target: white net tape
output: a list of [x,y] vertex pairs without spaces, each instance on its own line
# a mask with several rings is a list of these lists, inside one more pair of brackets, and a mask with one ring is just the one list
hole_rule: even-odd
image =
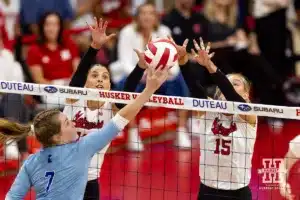
[[[221,101],[180,97],[156,95],[153,95],[148,103],[144,104],[147,106],[163,107],[177,109],[200,111],[220,112],[221,113],[239,114],[263,116],[279,118],[294,119],[300,120],[300,107],[292,107],[256,104],[232,102],[228,101]],[[134,93],[114,91],[107,91],[95,89],[83,88],[79,88],[64,86],[52,85],[34,84],[21,82],[7,81],[0,81],[0,92],[6,93],[33,95],[52,97],[58,97],[62,99],[69,98],[91,100],[107,101],[115,103],[121,103],[128,104],[129,102],[137,97],[138,93]],[[60,101],[60,104],[64,104],[64,101]]]

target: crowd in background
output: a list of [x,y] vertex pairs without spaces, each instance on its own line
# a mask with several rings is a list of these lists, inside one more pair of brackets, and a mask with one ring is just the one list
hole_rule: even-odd
[[[81,57],[89,47],[91,38],[89,31],[86,31],[87,24],[91,24],[94,16],[103,18],[109,21],[108,33],[116,32],[119,36],[114,40],[108,42],[98,53],[94,62],[99,63],[107,67],[111,73],[112,82],[116,90],[122,90],[124,82],[137,63],[138,58],[133,49],[144,50],[150,36],[154,38],[172,36],[176,43],[182,44],[185,38],[198,40],[201,36],[205,41],[211,41],[212,51],[216,53],[213,60],[224,73],[230,73],[235,72],[244,74],[253,84],[252,98],[254,102],[277,105],[298,105],[300,101],[297,89],[299,81],[293,77],[300,76],[300,67],[298,63],[300,52],[300,23],[300,1],[284,0],[179,0],[155,0],[148,2],[143,0],[12,0],[0,0],[0,67],[1,71],[0,80],[15,81],[23,81],[44,84],[67,85],[79,62]],[[29,121],[41,103],[51,104],[50,99],[12,94],[1,94],[0,105],[0,117],[7,117],[24,122]],[[168,80],[158,92],[163,95],[182,96],[188,96],[189,92],[178,66],[173,67]],[[204,68],[200,68],[190,62],[200,83],[205,86],[210,94],[214,94],[214,87]],[[186,125],[189,113],[185,111],[179,111],[178,132],[183,133],[188,132]],[[178,134],[179,147],[190,147],[190,140],[188,134]],[[18,146],[21,152],[26,156],[26,142],[20,141]],[[192,41],[189,42],[188,51],[192,49]],[[19,155],[11,153],[10,157],[15,157]],[[285,98],[291,95],[298,98]],[[8,152],[19,152],[13,150]]]

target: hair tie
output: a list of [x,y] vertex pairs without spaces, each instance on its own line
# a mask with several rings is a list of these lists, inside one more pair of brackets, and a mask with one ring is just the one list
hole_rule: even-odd
[[31,124],[31,132],[34,133],[35,133],[34,130],[34,126],[35,125]]

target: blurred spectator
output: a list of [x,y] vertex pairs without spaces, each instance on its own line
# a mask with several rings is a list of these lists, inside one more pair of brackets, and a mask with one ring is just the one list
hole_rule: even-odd
[[[0,117],[12,119],[18,121],[22,123],[27,123],[30,119],[30,110],[26,104],[22,95],[18,94],[0,94]],[[3,43],[1,38],[0,43],[0,70],[1,68],[0,80],[5,81],[14,81],[23,82],[24,78],[20,64],[15,61],[12,53],[8,50],[4,48]],[[26,158],[28,154],[27,152],[26,139],[26,138],[19,141],[17,146],[16,142],[8,141],[7,145],[5,149],[5,159],[11,159],[16,160],[20,158],[20,151],[22,158]]]
[[[214,0],[205,2],[203,12],[208,21],[207,29],[208,31],[208,41],[211,41],[211,46],[216,53],[214,60],[217,65],[226,73],[231,73],[235,72],[242,73],[253,82],[254,94],[256,98],[260,98],[260,103],[271,104],[283,104],[283,96],[281,91],[282,81],[277,73],[273,70],[271,65],[261,56],[258,46],[255,40],[250,40],[250,36],[246,31],[248,26],[244,24],[245,20],[238,20],[238,5],[236,0]],[[264,88],[260,86],[264,84]],[[274,93],[277,95],[275,99]]]
[[[194,39],[198,41],[200,37],[207,39],[207,29],[206,27],[207,21],[202,15],[197,12],[193,10],[195,4],[195,0],[175,0],[175,7],[167,14],[162,18],[162,23],[167,26],[171,29],[171,33],[173,38],[176,43],[182,45],[185,39],[189,39],[187,50],[189,53],[194,46],[192,40]],[[190,62],[193,69],[193,73],[197,74],[202,85],[207,85],[205,84],[207,77],[205,73],[205,69],[200,67],[196,64]],[[188,112],[179,112],[180,118],[182,121],[178,124],[183,127],[183,123],[191,124],[184,121],[188,116]],[[186,131],[186,127],[182,128],[182,132]],[[191,128],[190,124],[189,126],[188,128]]]
[[194,0],[175,0],[175,7],[171,10],[172,11],[163,17],[162,23],[170,28],[172,32],[172,36],[175,42],[182,45],[185,39],[189,39],[190,40],[187,48],[189,52],[193,46],[192,40],[194,39],[198,40],[201,36],[205,41],[207,37],[206,23],[206,19],[200,14],[194,11],[193,12]]
[[11,51],[11,47],[12,48],[10,43],[9,42],[8,34],[7,34],[5,21],[5,17],[1,11],[0,13],[0,31],[1,45],[3,45],[6,49],[10,49]]
[[287,19],[286,12],[290,2],[289,0],[256,0],[254,3],[253,14],[256,19],[256,28],[257,38],[262,55],[263,55],[277,72],[285,79],[291,72],[291,67],[287,66],[287,61],[285,53],[286,49],[287,35]]
[[8,38],[11,40],[15,38],[15,33],[19,27],[18,26],[17,20],[18,20],[20,8],[20,0],[1,0],[0,3],[0,12],[2,12],[5,17],[5,20],[6,30],[8,34]]
[[[138,58],[136,54],[133,50],[134,49],[141,51],[143,51],[151,36],[154,41],[156,37],[163,38],[168,38],[166,37],[172,34],[169,28],[159,23],[159,18],[158,14],[155,9],[154,5],[148,3],[142,5],[137,9],[136,18],[135,22],[128,25],[121,30],[119,37],[118,48],[118,61],[120,62],[111,65],[111,69],[113,77],[113,81],[117,83],[116,90],[122,90],[126,78],[133,69],[138,61]],[[188,90],[183,78],[178,65],[173,67],[170,71],[171,74],[168,80],[157,92],[164,95],[177,96],[188,96]],[[187,120],[187,115],[180,115],[179,126],[178,131],[178,138],[179,146],[184,147],[190,147],[191,144],[185,127]],[[143,83],[138,91],[139,91],[144,87]],[[181,114],[186,111],[179,111],[180,114]]]
[[[92,24],[93,22],[92,6],[96,3],[93,3],[99,0],[92,0],[88,1],[82,0],[70,0],[73,9],[76,14],[76,18],[72,23],[72,25],[71,25],[73,29],[78,29],[87,27],[87,24]],[[80,33],[72,36],[72,37],[78,46],[80,50],[81,53],[86,52],[90,45],[91,36],[89,31],[87,31]]]
[[49,12],[43,16],[39,25],[40,35],[38,43],[31,46],[28,52],[27,62],[30,67],[33,77],[36,83],[45,84],[50,84],[54,81],[62,80],[61,83],[66,84],[71,77],[79,62],[78,51],[76,46],[68,36],[63,34],[62,18],[60,17],[58,13],[53,12]]
[[23,35],[24,34],[29,34],[33,33],[38,34],[38,27],[37,25],[43,15],[48,12],[55,12],[59,13],[62,18],[64,24],[66,28],[70,28],[70,23],[74,16],[71,5],[69,1],[70,0],[21,0],[20,15],[20,21]]
[[27,63],[31,71],[33,80],[37,83],[42,84],[48,84],[67,85],[73,73],[76,69],[79,62],[78,50],[76,46],[68,36],[63,34],[63,23],[62,19],[58,13],[53,12],[49,12],[44,15],[41,20],[39,25],[39,29],[40,35],[38,43],[31,46],[28,51],[27,59]]

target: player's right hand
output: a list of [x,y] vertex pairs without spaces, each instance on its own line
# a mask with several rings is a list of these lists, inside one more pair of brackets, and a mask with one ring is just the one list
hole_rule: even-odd
[[162,69],[161,70],[162,66],[159,66],[158,69],[148,68],[147,71],[146,90],[147,89],[154,93],[156,90],[160,88],[163,83],[167,80],[169,74],[168,72],[168,68],[166,67]]
[[94,19],[94,26],[88,25],[91,32],[92,38],[92,42],[91,46],[96,49],[100,49],[104,44],[116,36],[114,33],[109,35],[106,34],[106,30],[108,23],[106,20],[103,24],[103,22],[102,17],[99,21],[95,16]]
[[211,59],[214,55],[214,53],[210,53],[210,43],[209,43],[205,46],[203,41],[201,37],[200,39],[200,47],[198,44],[195,40],[193,40],[194,46],[197,52],[196,53],[194,49],[192,49],[192,53],[194,56],[194,60],[200,64],[201,65],[205,67],[209,67],[211,64]]

